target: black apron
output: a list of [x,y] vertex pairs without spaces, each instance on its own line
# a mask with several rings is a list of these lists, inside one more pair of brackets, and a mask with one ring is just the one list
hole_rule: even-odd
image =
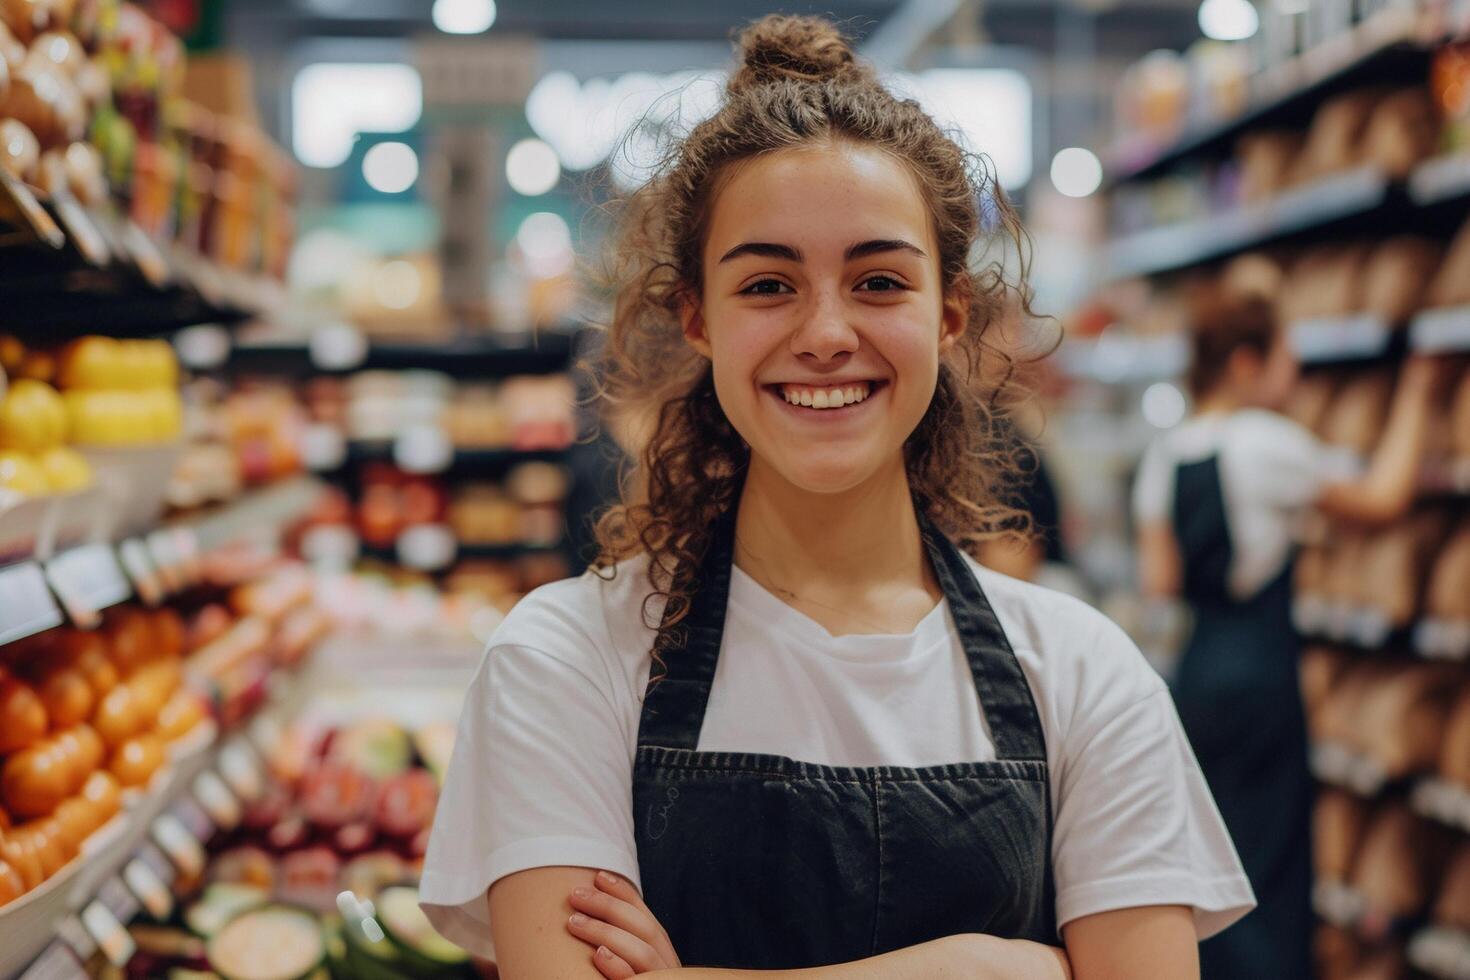
[[1246,601],[1233,598],[1227,585],[1233,553],[1217,457],[1177,467],[1173,517],[1184,573],[1184,594],[1195,614],[1194,632],[1181,659],[1172,688],[1180,718],[1240,856],[1258,901],[1257,909],[1227,931],[1201,944],[1201,980],[1311,978],[1311,873],[1310,814],[1314,792],[1307,761],[1307,737],[1298,676],[1299,644],[1291,618],[1291,563],[1271,583]]
[[999,622],[957,548],[920,517],[924,543],[966,651],[996,750],[997,760],[923,767],[834,767],[765,754],[696,751],[721,646],[731,573],[735,508],[717,523],[686,621],[685,643],[666,658],[667,673],[649,687],[641,716],[633,784],[635,833],[644,897],[686,965],[752,969],[793,969],[848,962],[958,933],[983,933],[1056,945],[1048,772],[1043,734],[1030,689]]

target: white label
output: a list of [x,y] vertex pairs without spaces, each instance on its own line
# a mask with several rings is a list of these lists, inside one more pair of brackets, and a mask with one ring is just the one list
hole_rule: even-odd
[[367,338],[354,326],[344,322],[335,322],[318,327],[311,334],[308,345],[311,362],[316,368],[326,371],[338,371],[356,369],[365,361],[369,348]]
[[457,550],[456,540],[451,529],[445,525],[433,524],[410,527],[401,533],[397,540],[397,553],[399,562],[406,567],[421,571],[437,571],[448,567],[454,560]]
[[241,818],[241,805],[217,774],[206,769],[196,777],[193,786],[193,792],[200,805],[217,827],[223,830],[230,830],[237,826]]
[[45,577],[40,566],[33,562],[26,562],[0,569],[0,645],[61,625],[63,621],[61,610],[57,607],[47,586]]
[[341,567],[348,566],[357,559],[360,549],[360,541],[354,529],[345,525],[316,525],[302,534],[300,545],[302,557],[310,563]]
[[1470,350],[1470,306],[1459,306],[1424,311],[1414,318],[1409,331],[1409,343],[1411,348],[1422,353],[1434,353]]
[[135,858],[124,867],[123,879],[151,917],[159,922],[165,920],[171,915],[173,907],[173,897],[168,887],[158,876],[150,865],[140,858]]
[[194,877],[202,872],[205,864],[205,853],[201,844],[177,818],[170,814],[163,814],[156,819],[152,828],[153,839],[185,877]]
[[164,589],[162,581],[153,565],[145,543],[138,539],[127,539],[118,546],[119,561],[127,573],[139,598],[148,606],[156,606],[161,603],[164,597]]
[[449,468],[454,459],[454,448],[445,431],[438,424],[420,423],[406,427],[396,438],[393,445],[393,460],[405,472],[423,474],[439,473]]
[[100,611],[125,600],[131,596],[131,589],[110,547],[102,542],[74,548],[46,562],[46,575],[63,606],[74,623],[83,628],[93,628],[100,623]]
[[1303,320],[1292,323],[1288,334],[1291,347],[1300,359],[1310,362],[1323,360],[1368,358],[1382,355],[1388,348],[1391,336],[1390,328],[1378,317],[1371,315],[1362,315]]
[[243,738],[236,738],[222,748],[219,754],[219,772],[230,789],[241,799],[249,803],[258,799],[264,790],[264,781],[254,751]]
[[94,900],[83,909],[80,917],[84,927],[108,961],[115,967],[123,968],[136,950],[131,936],[114,915],[100,900]]
[[181,362],[187,367],[194,370],[212,370],[220,367],[228,360],[232,347],[230,333],[218,324],[201,324],[182,329],[174,336],[173,343]]
[[339,469],[346,460],[346,443],[341,430],[336,426],[319,423],[311,423],[304,427],[301,433],[299,447],[303,463],[312,472],[329,472]]

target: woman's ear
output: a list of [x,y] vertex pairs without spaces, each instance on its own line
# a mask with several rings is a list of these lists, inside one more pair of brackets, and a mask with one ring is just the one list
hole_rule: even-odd
[[687,343],[704,358],[712,360],[712,348],[708,338],[707,327],[697,293],[686,289],[680,291],[678,302],[679,315],[682,332]]
[[967,291],[960,289],[952,289],[946,295],[943,301],[941,316],[941,331],[939,350],[941,354],[946,353],[964,334],[968,327],[970,318],[970,298]]

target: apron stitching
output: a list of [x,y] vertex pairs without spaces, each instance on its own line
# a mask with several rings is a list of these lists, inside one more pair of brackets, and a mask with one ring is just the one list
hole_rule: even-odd
[[882,899],[882,888],[884,876],[884,842],[881,797],[884,781],[875,779],[873,808],[877,840],[877,857],[875,895],[873,906],[873,928],[869,956],[876,955],[878,947],[878,936]]

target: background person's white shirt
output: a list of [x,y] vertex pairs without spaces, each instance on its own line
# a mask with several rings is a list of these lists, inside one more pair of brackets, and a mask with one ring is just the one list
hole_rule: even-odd
[[[421,901],[440,933],[480,955],[491,956],[486,890],[498,878],[529,868],[560,865],[604,868],[639,882],[632,810],[633,760],[654,631],[644,623],[647,559],[624,562],[610,582],[589,573],[540,588],[521,601],[497,631],[467,695],[420,885]],[[1049,762],[1058,925],[1097,912],[1159,903],[1192,906],[1201,939],[1223,929],[1253,907],[1253,894],[1161,680],[1118,626],[1078,600],[1003,576],[970,562],[1020,661],[1038,706]],[[698,750],[766,753],[837,766],[923,766],[995,758],[975,685],[944,601],[908,635],[836,637],[734,568],[723,643]]]
[[1177,466],[1217,457],[1225,511],[1233,551],[1228,583],[1232,596],[1244,601],[1275,580],[1290,558],[1296,536],[1296,524],[1303,510],[1315,502],[1329,483],[1353,478],[1361,470],[1361,461],[1353,454],[1321,442],[1308,430],[1286,416],[1260,409],[1247,409],[1224,415],[1195,416],[1156,438],[1145,453],[1133,491],[1133,512],[1138,523],[1166,522],[1172,525]]

